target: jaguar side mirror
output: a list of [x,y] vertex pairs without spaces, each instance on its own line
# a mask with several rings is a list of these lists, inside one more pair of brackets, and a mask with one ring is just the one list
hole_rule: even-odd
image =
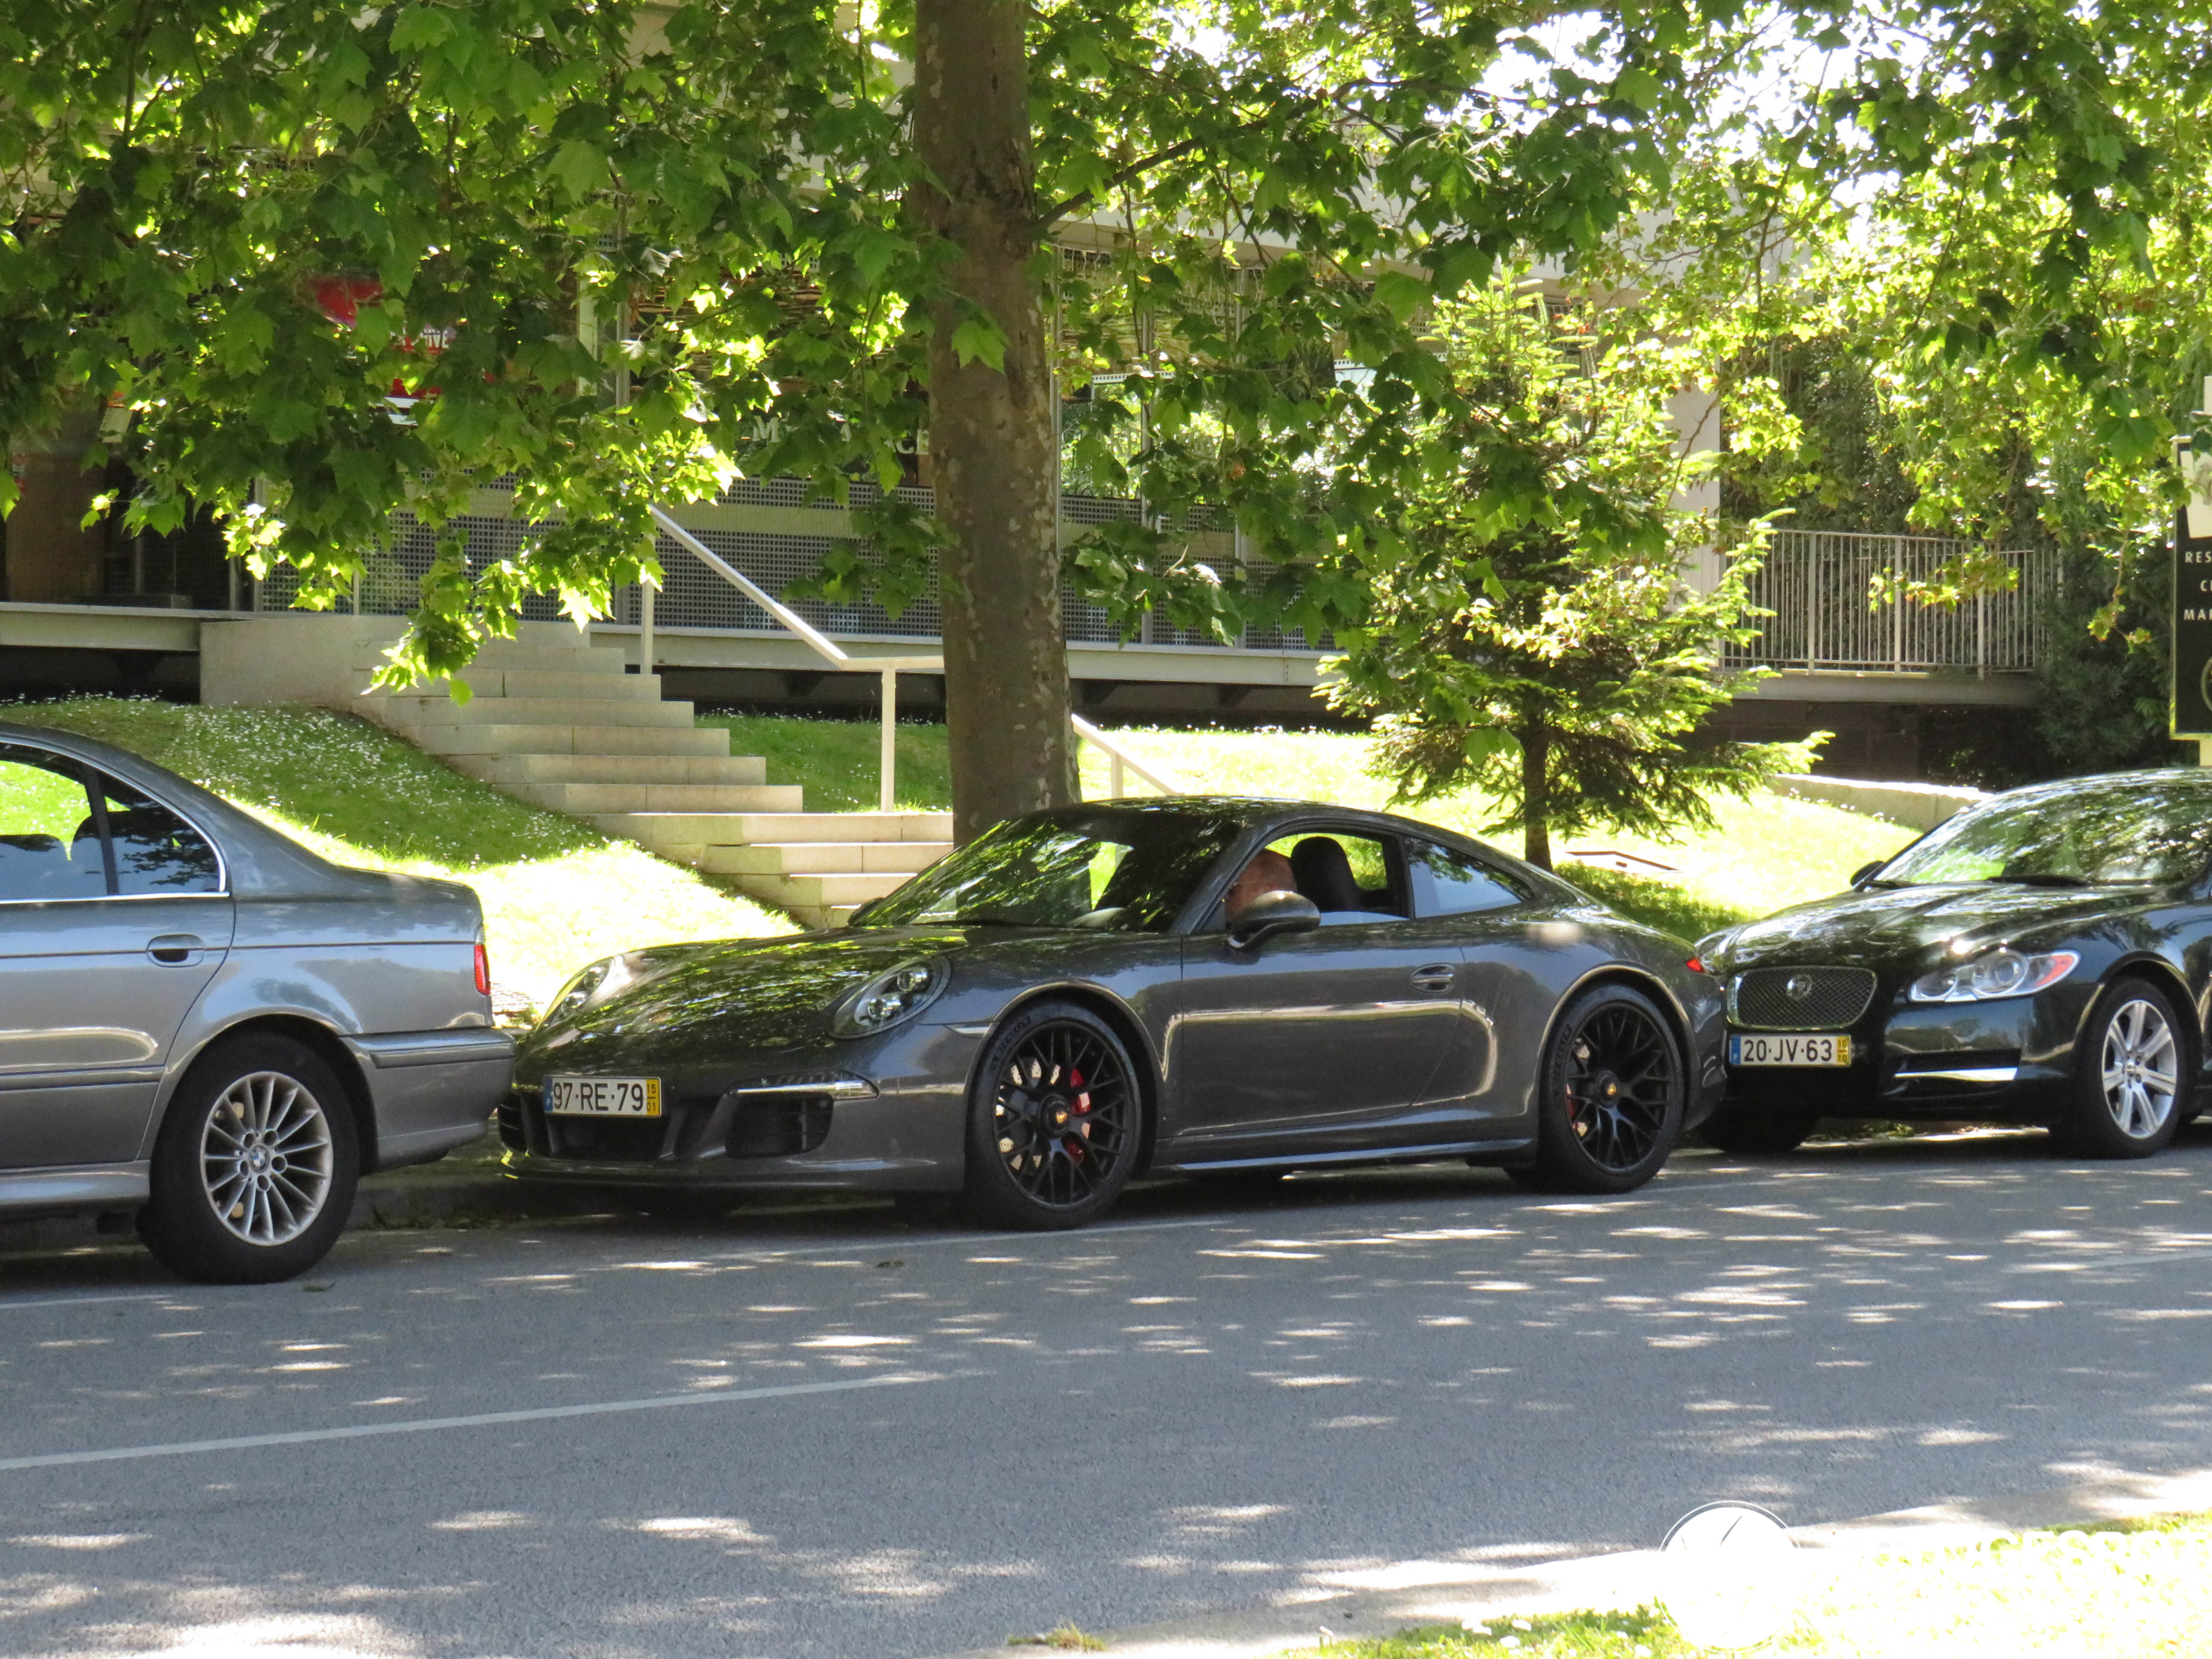
[[1237,948],[1255,948],[1271,936],[1311,931],[1319,926],[1320,912],[1311,900],[1292,891],[1279,889],[1260,894],[1229,919],[1229,941]]
[[1887,860],[1878,860],[1865,864],[1854,872],[1849,879],[1848,887],[1852,889],[1857,889],[1867,879],[1883,868]]

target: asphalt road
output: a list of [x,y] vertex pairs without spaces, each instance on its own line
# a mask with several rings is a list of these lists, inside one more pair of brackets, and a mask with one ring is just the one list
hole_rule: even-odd
[[312,1280],[265,1290],[183,1288],[128,1250],[0,1261],[0,1654],[548,1656],[888,1659],[987,1645],[1064,1621],[1108,1629],[1378,1581],[1407,1558],[1503,1561],[1652,1543],[1689,1507],[1719,1496],[1757,1501],[1800,1522],[2212,1463],[2212,1124],[2154,1163],[2096,1166],[2057,1162],[2033,1136],[1812,1150],[1763,1164],[1689,1156],[1627,1200],[1562,1201],[1521,1195],[1494,1173],[1441,1169],[1297,1181],[1264,1202],[1163,1182],[1087,1233],[1021,1238],[901,1224],[886,1210],[738,1217],[707,1227],[609,1217],[549,1226],[351,1235]]

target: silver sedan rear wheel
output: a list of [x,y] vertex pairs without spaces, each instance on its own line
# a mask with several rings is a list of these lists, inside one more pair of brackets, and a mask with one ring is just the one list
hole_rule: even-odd
[[200,1056],[171,1099],[154,1143],[148,1202],[138,1222],[141,1238],[164,1264],[190,1278],[215,1283],[268,1283],[293,1277],[322,1258],[344,1227],[353,1204],[361,1157],[351,1099],[329,1065],[312,1049],[287,1036],[256,1032],[226,1039]]
[[223,1226],[246,1244],[263,1247],[287,1244],[306,1231],[323,1212],[333,1184],[333,1133],[324,1105],[299,1079],[277,1071],[257,1071],[237,1079],[219,1096],[206,1121],[201,1148],[202,1178],[208,1202]]

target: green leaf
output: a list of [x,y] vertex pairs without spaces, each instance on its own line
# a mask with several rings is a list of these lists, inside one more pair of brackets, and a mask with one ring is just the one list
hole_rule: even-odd
[[1376,297],[1400,323],[1406,322],[1429,301],[1432,291],[1429,282],[1401,272],[1386,272],[1378,278],[1375,284]]
[[864,223],[853,226],[838,238],[834,245],[852,260],[863,283],[871,288],[879,286],[884,275],[904,249],[904,239],[893,232],[875,225]]
[[421,52],[438,46],[454,32],[455,21],[445,10],[433,5],[416,3],[404,7],[395,20],[390,38],[394,51],[403,52]]
[[548,165],[548,172],[562,185],[571,199],[582,199],[603,187],[610,179],[606,158],[598,148],[581,138],[570,138],[561,144]]
[[956,361],[963,366],[980,361],[992,369],[1002,372],[1007,338],[994,321],[977,311],[962,319],[954,327],[951,342]]
[[1613,90],[1615,96],[1645,111],[1649,111],[1657,108],[1663,96],[1663,88],[1657,76],[1642,68],[1631,68],[1622,72],[1614,82]]

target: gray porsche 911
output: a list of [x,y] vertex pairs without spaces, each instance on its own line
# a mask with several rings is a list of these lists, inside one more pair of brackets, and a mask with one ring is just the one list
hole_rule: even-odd
[[521,1047],[515,1090],[499,1116],[510,1167],[527,1176],[725,1188],[854,1188],[896,1193],[961,1192],[977,1218],[1025,1229],[1077,1226],[1103,1213],[1133,1176],[1150,1170],[1244,1176],[1345,1163],[1466,1158],[1546,1188],[1617,1193],[1645,1182],[1714,1103],[1721,1079],[1722,992],[1676,939],[1615,914],[1561,880],[1426,824],[1325,806],[1236,799],[1177,798],[1096,804],[1007,820],[827,934],[643,949],[590,965],[564,988]]

